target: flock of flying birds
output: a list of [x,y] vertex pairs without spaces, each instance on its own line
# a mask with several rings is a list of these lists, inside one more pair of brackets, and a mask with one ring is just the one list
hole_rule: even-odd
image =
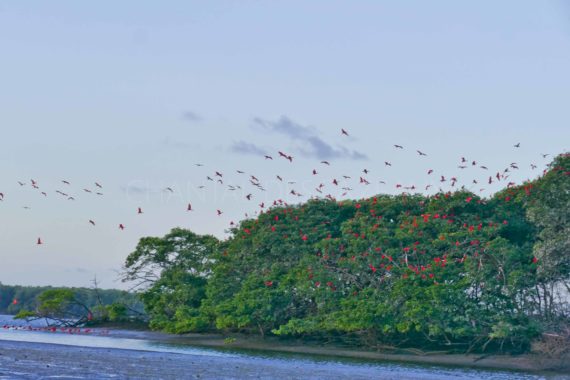
[[[436,175],[433,169],[428,169],[426,173],[432,183],[420,189],[414,185],[404,186],[399,183],[394,184],[397,191],[408,192],[429,191],[433,183],[440,183],[439,191],[443,191],[441,186],[450,186],[455,189],[457,183],[464,183],[460,188],[465,188],[465,183],[479,187],[480,192],[486,191],[483,185],[490,185],[496,182],[503,182],[508,188],[516,184],[510,180],[511,173],[519,168],[519,164],[515,162],[510,163],[507,167],[498,171],[492,171],[486,166],[479,163],[475,160],[469,160],[461,156],[458,163],[458,169],[477,168],[483,175],[469,182],[461,181],[457,176]],[[312,197],[322,197],[332,200],[336,200],[334,195],[342,192],[341,197],[348,195],[354,188],[343,185],[354,178],[359,186],[367,186],[377,181],[370,179],[370,170],[365,168],[356,176],[344,175],[326,179],[320,178],[318,166],[311,171],[311,175],[317,180],[318,184],[314,189],[314,193],[307,196]],[[227,176],[219,170],[215,170],[210,174],[205,176],[205,183],[211,182],[230,191],[241,190],[245,202],[254,202],[254,193],[267,191],[266,187],[256,175],[240,170],[236,170],[237,175],[247,178],[247,182],[242,181],[241,185],[225,183]],[[77,196],[71,195],[73,187],[70,181],[63,179],[61,183],[61,188],[54,191],[56,195],[70,201],[75,201]],[[281,175],[276,174],[274,180],[287,185],[288,195],[297,200],[305,195],[294,188],[296,181],[285,181]],[[36,180],[32,179],[28,182],[18,181],[20,187],[29,186],[35,190],[43,197],[47,198],[49,193]],[[104,196],[104,187],[98,182],[94,182],[92,188],[81,188],[81,192],[97,196]],[[294,163],[294,156],[279,150],[276,156],[264,155],[263,160],[270,160],[279,159]],[[268,207],[274,206],[289,205],[282,199],[276,199],[271,203],[262,202],[258,204],[259,209],[255,214],[264,212]],[[0,191],[0,204],[11,199],[10,195]],[[429,156],[421,150],[415,150],[415,154],[420,158]],[[222,216],[225,212],[215,207],[212,215]],[[186,212],[194,212],[192,203],[187,203]],[[394,143],[393,148],[397,150],[405,150],[404,146]],[[171,187],[166,187],[161,191],[174,193],[175,189]],[[86,222],[94,226],[98,225],[95,220],[87,218]],[[322,160],[318,165],[331,166],[330,161]],[[141,214],[145,213],[141,206],[132,211]],[[126,227],[124,223],[118,223],[117,228],[123,231]],[[38,245],[44,244],[42,237],[38,237],[35,241]],[[341,129],[341,136],[350,136],[347,130]],[[530,162],[530,167],[533,171],[539,167],[535,164]],[[384,167],[391,167],[392,163],[384,160]],[[388,186],[385,181],[380,180],[376,183]],[[206,188],[206,184],[200,184],[197,188],[202,189]],[[203,163],[196,163],[196,167],[205,167]],[[550,154],[541,154],[542,158],[546,159]],[[234,227],[236,222],[230,221],[230,227]],[[513,148],[520,148],[520,143],[516,143]],[[29,206],[21,206],[25,209],[29,209]],[[246,212],[245,217],[251,217]]]

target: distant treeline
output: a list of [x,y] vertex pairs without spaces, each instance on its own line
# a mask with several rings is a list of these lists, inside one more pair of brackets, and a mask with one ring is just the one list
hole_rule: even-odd
[[[151,327],[172,332],[212,331],[235,332],[340,342],[373,348],[392,347],[414,347],[433,350],[526,352],[536,343],[545,354],[570,352],[570,154],[561,154],[538,179],[518,185],[505,182],[506,188],[487,199],[464,189],[427,196],[420,194],[382,195],[356,200],[314,199],[294,207],[278,200],[256,218],[243,221],[231,231],[231,236],[224,241],[178,228],[163,237],[144,237],[126,260],[124,280],[139,284]],[[488,181],[504,180],[498,173]]]
[[128,305],[138,311],[142,311],[143,307],[136,294],[125,291],[113,289],[73,288],[68,288],[45,286],[18,286],[4,285],[0,282],[0,314],[17,314],[23,310],[35,310],[39,304],[38,296],[49,290],[55,290],[66,289],[71,290],[76,298],[83,304],[87,306],[91,309],[95,309],[99,304],[106,305],[110,305],[118,303]]

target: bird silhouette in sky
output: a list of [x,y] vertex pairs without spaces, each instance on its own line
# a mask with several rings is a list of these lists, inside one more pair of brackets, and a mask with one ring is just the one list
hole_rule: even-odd
[[[354,167],[352,171],[346,171],[345,165],[349,160],[341,162],[343,169],[333,173],[327,173],[332,169],[337,166],[336,160],[333,168],[330,162],[322,158],[340,157],[353,158],[348,154],[343,154],[351,152],[342,147],[338,155],[324,154],[318,155],[319,152],[305,152],[297,148],[301,155],[299,160],[293,160],[292,156],[282,151],[278,151],[278,156],[273,149],[269,154],[262,153],[256,157],[259,163],[262,156],[264,161],[269,160],[274,161],[274,156],[283,158],[293,164],[288,166],[299,170],[297,172],[282,172],[280,176],[274,172],[259,172],[252,174],[255,168],[243,168],[247,170],[238,170],[234,167],[219,166],[217,172],[210,169],[205,172],[198,175],[202,180],[202,184],[196,183],[198,189],[207,189],[212,192],[221,189],[224,191],[231,191],[235,196],[232,200],[238,202],[242,205],[247,205],[253,209],[248,215],[260,215],[273,212],[273,208],[269,206],[281,206],[285,203],[285,211],[294,217],[298,217],[298,215],[293,215],[288,207],[287,202],[268,199],[263,198],[259,192],[272,190],[269,185],[284,185],[275,187],[285,195],[283,199],[295,205],[298,201],[302,202],[308,199],[329,199],[332,201],[342,203],[346,194],[353,194],[353,188],[359,191],[372,183],[386,185],[383,189],[390,189],[390,192],[396,191],[398,194],[411,195],[418,189],[427,191],[431,189],[439,187],[441,193],[445,193],[446,189],[451,194],[450,190],[454,187],[459,187],[463,184],[468,184],[472,186],[479,183],[484,184],[489,173],[480,172],[479,170],[471,170],[472,167],[488,170],[487,166],[482,165],[477,166],[479,161],[483,160],[478,157],[470,157],[470,153],[465,156],[454,155],[446,167],[452,171],[446,172],[442,168],[434,166],[436,162],[431,162],[432,157],[428,157],[424,159],[417,156],[429,156],[421,150],[416,150],[417,155],[413,155],[413,148],[405,152],[394,152],[394,150],[405,150],[403,145],[397,144],[387,144],[391,155],[385,157],[386,161],[380,161],[375,163],[371,163],[372,171],[364,167],[359,174],[359,169]],[[106,183],[105,188],[111,188],[111,185],[106,178],[100,178],[100,182],[94,182],[94,187],[89,188],[75,187],[76,180],[68,173],[56,178],[56,183],[65,185],[59,189],[55,188],[49,188],[50,182],[40,178],[42,185],[40,190],[37,181],[33,179],[27,183],[18,180],[20,187],[30,183],[35,189],[39,189],[38,193],[44,196],[39,198],[41,202],[57,202],[65,200],[74,200],[75,191],[84,195],[84,197],[77,196],[77,201],[73,204],[67,204],[66,207],[76,207],[82,204],[83,201],[95,202],[99,205],[108,200],[110,195],[107,191],[105,197],[97,197],[97,201],[83,193],[104,195],[96,190],[104,188],[100,183]],[[438,175],[434,176],[429,177],[430,181],[427,183],[411,183],[410,179],[402,178],[398,178],[398,184],[394,181],[382,180],[372,177],[382,169],[377,166],[383,162],[386,167],[392,167],[392,163],[387,160],[392,160],[396,154],[411,155],[410,159],[410,163],[419,167],[418,170],[423,171],[421,177],[425,179],[425,172],[428,176],[436,173],[434,169],[438,169]],[[508,183],[507,188],[514,191],[517,171],[520,168],[530,168],[533,170],[537,169],[537,162],[530,162],[517,158],[518,163],[514,162],[498,168],[489,165],[490,169],[494,171],[498,170],[495,175],[488,177],[488,183]],[[205,213],[211,212],[210,216],[214,219],[214,210],[218,217],[222,217],[225,225],[225,217],[229,218],[235,218],[233,206],[227,209],[223,212],[216,207],[225,208],[224,204],[212,204],[208,205],[210,210]],[[12,192],[7,189],[2,189],[6,192],[0,192],[0,201],[3,201],[2,206],[8,205],[14,198]],[[167,192],[174,194],[180,194],[182,188],[175,186],[164,187],[163,185],[158,185],[157,189],[164,189],[158,193]],[[381,217],[381,212],[380,207],[376,208],[369,208],[364,207],[358,212],[369,212],[375,218]],[[146,206],[146,217],[141,217],[141,221],[148,219],[153,219],[155,208]],[[405,175],[400,172],[401,162],[398,161],[390,171],[396,175]],[[470,207],[480,203],[480,199],[468,197],[465,202],[471,204]],[[96,214],[91,216],[98,220],[97,223],[98,228],[103,227],[104,219]],[[300,231],[300,237],[307,236],[321,236],[317,234],[314,235],[308,231]],[[206,208],[206,202],[198,204],[198,215],[200,215],[201,210]],[[215,173],[211,176],[206,176],[207,181],[212,181],[212,186],[207,182],[203,182],[204,175],[209,173]],[[186,212],[194,211],[192,203],[187,203]],[[178,204],[176,212],[184,214],[183,206]],[[341,127],[341,136],[349,136],[349,132]],[[366,202],[361,199],[356,201],[359,209]],[[310,189],[306,199],[299,199],[305,193],[305,189]],[[383,268],[374,263],[374,267],[379,273]],[[137,207],[137,214],[143,214],[142,207]],[[121,223],[118,227],[121,231],[125,229],[125,225]],[[270,164],[280,165],[279,158]],[[67,179],[61,179],[61,177],[66,178],[68,175],[74,184],[70,183]],[[266,183],[267,178],[272,178],[273,184]],[[275,220],[272,224],[278,230],[280,229]],[[30,214],[35,213],[38,208],[34,206]],[[430,152],[430,156],[435,156],[439,151]],[[413,147],[410,142],[402,141],[402,143]],[[200,167],[205,165],[202,163],[196,163],[195,166]],[[95,226],[94,220],[88,219],[91,225]],[[47,236],[43,236],[51,243],[52,239]],[[318,162],[329,167],[319,167]],[[27,190],[25,187],[20,189],[24,194]],[[237,220],[236,228],[240,228],[240,222]],[[549,154],[541,154],[542,158],[546,158]],[[3,196],[9,191],[9,199]],[[429,161],[427,170],[423,165]],[[215,167],[210,163],[206,163],[210,168]],[[514,147],[519,148],[521,143],[517,143]],[[254,199],[259,200],[259,202],[248,202]],[[538,160],[538,152],[534,158],[534,160]],[[41,239],[37,239],[38,244],[42,244]],[[301,175],[298,178],[292,177],[297,174]],[[317,228],[315,225],[313,231],[317,232]],[[336,196],[340,196],[340,200],[335,199]],[[117,224],[113,224],[116,232]],[[133,226],[129,225],[129,230],[132,230]],[[193,199],[194,207],[197,200]],[[317,160],[311,157],[317,155]],[[152,201],[152,191],[149,200]],[[352,137],[346,141],[353,141]],[[507,142],[506,147],[510,149],[509,145]],[[48,194],[53,195],[46,199]],[[434,183],[433,188],[429,182]],[[205,192],[200,192],[200,194],[208,194]],[[63,199],[53,193],[59,194]],[[257,222],[261,223],[262,217]],[[389,145],[393,145],[393,148],[389,148]],[[292,182],[288,179],[296,179]],[[439,193],[432,196],[440,196]],[[27,239],[33,239],[33,235]],[[427,151],[432,148],[426,147]],[[235,173],[242,175],[238,177]],[[472,173],[474,176],[467,176]],[[391,171],[396,169],[396,173]],[[285,177],[289,181],[284,181]],[[223,186],[218,188],[218,184]],[[177,187],[176,192],[173,187]],[[61,191],[63,187],[66,191]],[[21,208],[22,204],[17,204]],[[253,231],[253,227],[248,227]],[[346,174],[341,175],[342,171]],[[480,189],[481,192],[486,189]],[[459,157],[460,163],[457,162]],[[91,232],[98,231],[96,229]],[[371,186],[368,188],[375,188]]]

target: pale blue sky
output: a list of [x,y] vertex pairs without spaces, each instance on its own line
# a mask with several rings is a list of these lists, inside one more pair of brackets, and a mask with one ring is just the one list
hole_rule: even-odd
[[[114,281],[120,265],[142,235],[162,235],[175,225],[222,237],[227,224],[255,211],[259,202],[281,197],[293,201],[288,193],[292,187],[306,195],[315,195],[314,186],[323,181],[332,192],[330,180],[351,174],[351,196],[358,197],[381,192],[396,193],[395,184],[439,187],[439,175],[458,176],[461,184],[487,195],[500,187],[471,185],[472,178],[481,181],[515,161],[520,167],[508,181],[535,177],[548,161],[539,154],[567,151],[570,138],[570,4],[564,1],[286,1],[199,1],[95,1],[0,1],[0,190],[6,197],[0,204],[0,282],[14,284],[87,285],[95,273],[104,287],[123,286]],[[257,193],[235,169],[256,175],[269,191]],[[457,169],[461,156],[495,170]],[[224,187],[205,180],[217,170],[224,173]],[[95,180],[104,185],[102,197],[82,192],[83,188],[93,189]],[[357,184],[363,167],[369,169],[370,187]],[[293,165],[278,157],[278,149],[295,156]],[[298,184],[282,186],[275,178],[276,173]],[[77,196],[75,202],[64,200],[55,189]],[[242,185],[243,191],[227,191],[227,183]],[[40,190],[30,189],[31,177],[39,182]],[[321,158],[330,158],[331,168],[319,164]],[[261,151],[274,155],[274,161],[264,160]],[[430,156],[419,158],[414,150],[424,150]],[[342,127],[350,132],[350,139],[339,135]],[[248,203],[243,197],[251,191],[255,199]],[[176,191],[173,195],[162,190],[169,185]],[[197,211],[185,212],[188,201]],[[118,223],[125,223],[126,231],[117,231]],[[393,149],[393,144],[405,145],[403,151]],[[136,207],[144,208],[144,215],[136,215]],[[216,208],[225,211],[221,218],[215,215]],[[436,170],[432,177],[425,175],[428,168]],[[61,179],[68,179],[73,186],[62,185]],[[46,244],[34,245],[40,235]]]

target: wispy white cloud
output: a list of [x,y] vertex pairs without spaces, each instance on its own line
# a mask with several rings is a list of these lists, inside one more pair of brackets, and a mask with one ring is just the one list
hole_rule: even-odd
[[307,157],[314,157],[323,160],[337,158],[344,158],[354,160],[365,160],[369,158],[364,154],[354,150],[350,150],[345,147],[334,147],[325,141],[318,135],[318,131],[312,127],[302,125],[293,121],[286,116],[282,116],[276,121],[271,121],[259,118],[254,118],[254,124],[268,132],[277,133],[284,135],[299,144],[297,148],[300,153]]

